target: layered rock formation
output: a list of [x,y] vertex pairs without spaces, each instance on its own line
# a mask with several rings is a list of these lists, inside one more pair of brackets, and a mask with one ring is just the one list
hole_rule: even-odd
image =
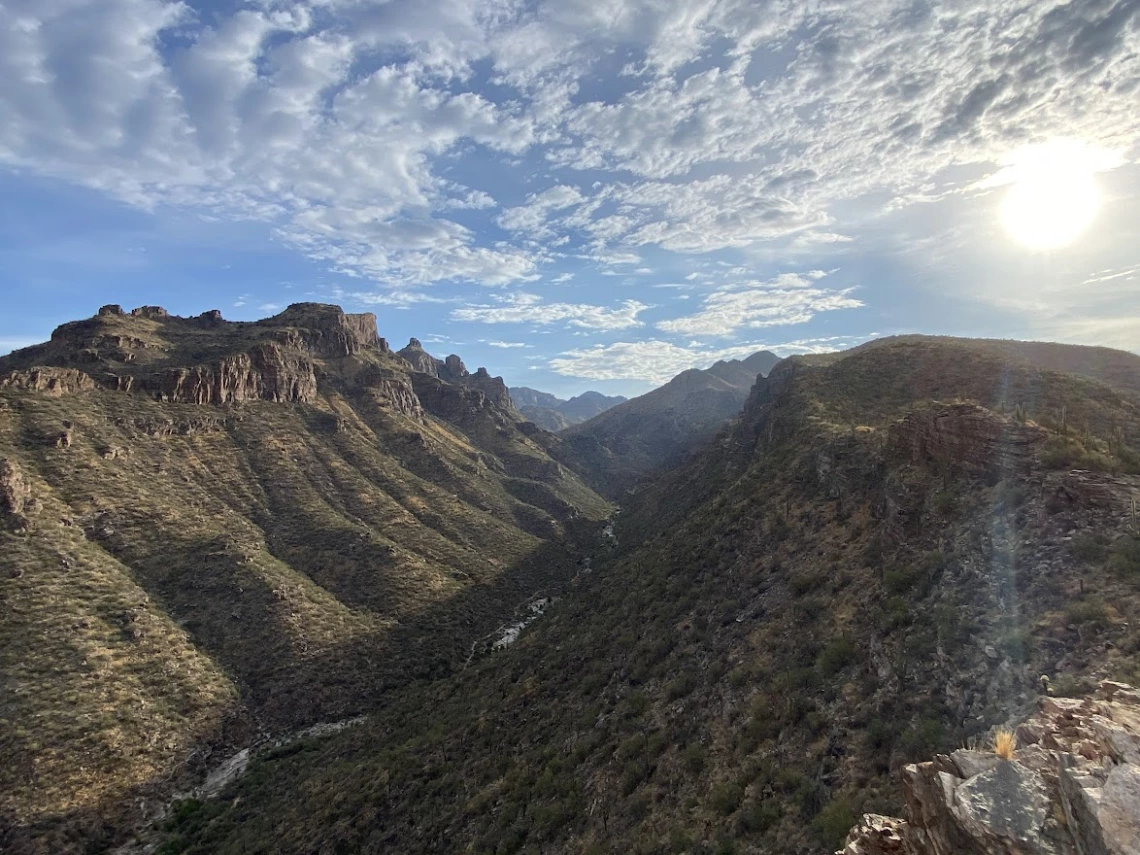
[[144,390],[151,391],[161,400],[172,402],[219,405],[260,399],[276,402],[310,403],[317,398],[317,382],[313,363],[303,355],[275,344],[258,344],[247,352],[226,357],[211,365],[169,369],[145,379],[141,386]]
[[478,406],[480,401],[485,399],[499,407],[513,409],[514,405],[507,387],[502,377],[492,377],[485,367],[479,367],[474,374],[470,373],[459,356],[455,354],[448,355],[444,360],[440,360],[427,353],[418,339],[411,338],[408,345],[396,353],[402,358],[419,374],[438,379],[446,383],[463,386],[482,392],[482,398],[476,396],[461,405],[456,398],[446,403],[447,408]]
[[869,813],[851,833],[841,855],[1136,855],[1140,850],[1140,692],[1122,683],[1103,681],[1095,696],[1087,699],[1043,698],[1038,712],[1015,729],[1016,748],[1008,758],[989,752],[962,749],[902,769],[908,817],[904,820]]
[[957,466],[974,475],[990,475],[1011,471],[1023,471],[1031,468],[1047,437],[1047,432],[1040,427],[1003,418],[989,410],[976,404],[964,403],[938,404],[909,413],[889,428],[889,442],[895,451],[906,456],[913,463],[934,462]]
[[82,371],[74,369],[42,367],[36,367],[29,370],[11,371],[0,377],[0,388],[9,388],[42,392],[54,397],[94,389],[95,384],[92,378]]

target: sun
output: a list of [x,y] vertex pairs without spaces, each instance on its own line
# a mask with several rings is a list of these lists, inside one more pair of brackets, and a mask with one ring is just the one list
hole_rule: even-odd
[[1001,206],[1001,217],[1006,230],[1016,241],[1034,250],[1048,250],[1062,247],[1074,242],[1093,224],[1100,206],[1100,193],[1094,176],[1096,168],[1084,146],[1073,141],[1060,140],[1025,149],[1007,170],[1012,183]]

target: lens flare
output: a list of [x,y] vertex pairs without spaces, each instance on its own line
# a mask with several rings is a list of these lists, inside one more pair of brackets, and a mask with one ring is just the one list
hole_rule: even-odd
[[1100,194],[1094,175],[1097,167],[1084,146],[1070,141],[1058,141],[1026,149],[1010,168],[1012,183],[1001,207],[1001,217],[1007,231],[1018,242],[1034,250],[1049,250],[1071,244],[1093,224],[1100,206]]

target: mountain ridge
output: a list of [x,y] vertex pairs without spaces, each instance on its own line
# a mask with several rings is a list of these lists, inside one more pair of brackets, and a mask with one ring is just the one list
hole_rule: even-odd
[[627,400],[624,396],[606,396],[591,390],[565,400],[551,394],[525,387],[510,387],[510,391],[520,411],[535,424],[549,431],[556,432],[589,419]]
[[742,360],[719,361],[707,369],[689,369],[678,374],[667,383],[641,396],[629,400],[585,422],[566,429],[561,435],[569,454],[578,461],[579,470],[596,489],[611,498],[619,497],[650,472],[680,460],[714,435],[725,422],[738,414],[758,377],[764,375],[780,362],[779,357],[767,351],[760,351]]

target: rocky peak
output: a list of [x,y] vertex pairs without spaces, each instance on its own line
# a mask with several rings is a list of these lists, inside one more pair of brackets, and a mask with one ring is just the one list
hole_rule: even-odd
[[447,375],[445,379],[451,379],[458,380],[468,376],[469,372],[459,356],[455,354],[451,354],[446,357],[444,361],[445,374]]
[[908,815],[905,820],[868,813],[851,832],[840,855],[1110,855],[1136,855],[1140,850],[1140,692],[1128,685],[1105,680],[1093,697],[1084,699],[1043,697],[1039,711],[1015,729],[1013,750],[1000,757],[997,752],[960,749],[929,762],[903,767],[903,781]]
[[156,306],[142,306],[132,310],[130,314],[134,317],[139,317],[147,319],[162,320],[171,317],[165,308]]
[[405,349],[410,350],[423,350],[420,340],[414,337],[411,337]]
[[291,305],[277,315],[259,322],[263,326],[289,328],[291,334],[284,337],[290,345],[298,344],[316,355],[331,357],[342,357],[354,355],[368,348],[377,348],[385,352],[389,350],[387,342],[378,336],[376,315],[370,313],[350,314],[343,312],[339,306],[316,303],[298,303]]

